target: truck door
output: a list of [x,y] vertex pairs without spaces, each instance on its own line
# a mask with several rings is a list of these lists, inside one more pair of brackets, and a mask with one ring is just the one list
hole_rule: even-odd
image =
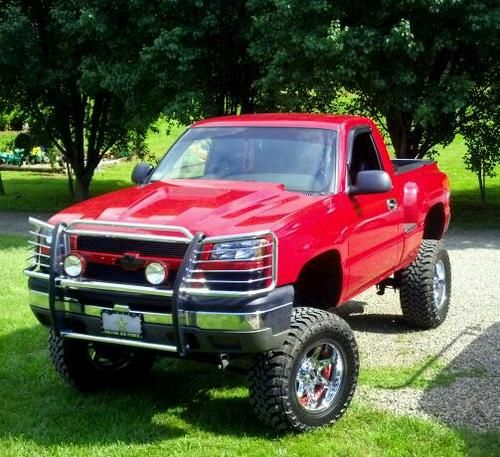
[[[402,213],[398,203],[396,192],[393,188],[390,192],[352,196],[348,196],[348,208],[350,213],[348,223],[349,228],[348,245],[349,255],[348,259],[349,269],[349,277],[348,294],[354,294],[362,289],[369,283],[389,275],[390,271],[398,264],[403,240],[401,233]],[[347,170],[347,185],[356,183],[357,172],[369,170],[383,170],[382,162],[369,126],[355,129],[349,132]]]

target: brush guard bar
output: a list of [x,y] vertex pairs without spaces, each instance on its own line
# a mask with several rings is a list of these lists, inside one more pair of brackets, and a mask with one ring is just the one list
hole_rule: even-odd
[[[35,251],[27,260],[31,260],[31,265],[24,270],[25,276],[48,280],[48,297],[51,325],[56,334],[69,338],[114,344],[122,344],[177,353],[184,356],[189,348],[185,342],[183,329],[186,313],[186,304],[190,296],[211,297],[248,297],[265,294],[273,290],[276,286],[277,254],[277,239],[272,231],[263,231],[228,236],[208,237],[202,232],[194,234],[182,227],[147,224],[140,224],[86,220],[79,220],[70,224],[60,223],[54,226],[34,218],[29,218],[29,223],[35,226],[35,230],[29,233],[36,238],[30,242]],[[101,337],[63,330],[56,311],[56,303],[61,296],[61,291],[68,289],[98,290],[139,295],[161,296],[171,298],[171,311],[175,346],[154,344],[145,342],[133,341],[105,336]],[[179,268],[172,289],[71,278],[64,275],[63,262],[66,255],[70,253],[70,239],[72,235],[79,235],[118,238],[148,241],[186,243],[188,247]],[[206,243],[214,243],[238,240],[258,239],[264,236],[272,237],[272,256],[269,275],[271,279],[270,284],[263,288],[245,291],[217,290],[191,287],[193,272],[199,272],[200,256]],[[135,232],[138,230],[160,232],[167,231],[168,235]],[[43,230],[51,232],[51,241],[43,237]],[[98,231],[92,227],[99,227]],[[241,282],[228,280],[227,282]]]

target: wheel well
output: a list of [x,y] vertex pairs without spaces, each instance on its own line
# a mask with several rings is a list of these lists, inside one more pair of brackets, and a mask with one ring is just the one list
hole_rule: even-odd
[[337,251],[333,250],[324,253],[308,261],[303,267],[294,286],[295,290],[295,305],[305,305],[317,308],[324,309],[334,306],[338,304],[342,287],[342,271],[340,254]]
[[444,206],[441,204],[436,204],[431,208],[427,214],[424,224],[424,232],[423,239],[431,239],[438,240],[442,238],[444,230],[445,224],[445,217]]

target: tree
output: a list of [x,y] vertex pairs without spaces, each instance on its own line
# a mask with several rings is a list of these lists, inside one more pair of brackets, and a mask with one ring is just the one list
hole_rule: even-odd
[[342,86],[354,93],[363,104],[364,111],[376,116],[381,115],[398,157],[403,158],[423,157],[435,144],[447,144],[452,140],[457,128],[457,114],[465,108],[470,90],[483,76],[488,56],[495,56],[499,45],[500,5],[497,0],[476,0],[472,1],[384,0],[337,1],[315,0],[304,2],[297,0],[251,0],[251,7],[256,19],[254,37],[251,46],[251,55],[265,67],[265,75],[259,83],[268,103],[288,109],[315,108],[320,110],[327,109],[337,89]]
[[[176,8],[180,2],[164,1],[72,0],[0,1],[0,101],[9,106],[19,105],[29,118],[30,127],[45,134],[68,165],[70,187],[77,201],[87,198],[94,171],[106,152],[113,147],[133,148],[137,151],[143,151],[143,140],[147,127],[158,115],[177,89],[174,76],[161,82],[151,69],[144,50],[153,44],[159,32],[150,24],[161,20],[164,28],[174,28]],[[166,49],[162,57],[164,63],[171,64],[172,76],[179,59]]]
[[226,115],[255,111],[256,99],[255,82],[260,76],[260,69],[248,53],[249,41],[251,37],[252,18],[247,7],[247,0],[205,0],[201,1],[184,1],[176,16],[175,29],[167,28],[161,18],[151,26],[158,30],[158,37],[145,52],[154,71],[161,81],[172,77],[171,65],[162,58],[166,52],[175,53],[180,63],[176,69],[176,78],[180,84],[173,100],[166,105],[165,112],[168,116],[186,124],[203,117]]
[[470,103],[464,114],[461,129],[464,136],[467,149],[464,159],[467,168],[477,175],[482,203],[486,203],[486,177],[496,177],[495,167],[500,163],[500,137],[498,133],[500,129],[500,83],[498,79],[500,68],[497,64],[496,71],[491,72],[485,83],[474,88],[471,94]]

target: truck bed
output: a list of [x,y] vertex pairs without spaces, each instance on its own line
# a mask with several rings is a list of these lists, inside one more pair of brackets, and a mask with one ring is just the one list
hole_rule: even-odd
[[429,165],[435,163],[431,160],[409,159],[393,159],[391,161],[395,174],[398,175],[417,169],[424,166]]

